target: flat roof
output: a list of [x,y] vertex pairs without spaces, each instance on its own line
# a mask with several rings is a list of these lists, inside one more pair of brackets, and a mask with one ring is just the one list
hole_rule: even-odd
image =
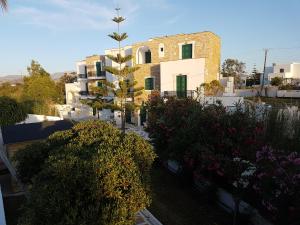
[[50,135],[58,131],[60,131],[67,130],[72,128],[74,124],[71,121],[67,120],[62,120],[58,121],[49,121],[38,123],[22,124],[6,126],[1,127],[3,140],[4,144],[10,144],[29,141],[39,140],[48,138]]

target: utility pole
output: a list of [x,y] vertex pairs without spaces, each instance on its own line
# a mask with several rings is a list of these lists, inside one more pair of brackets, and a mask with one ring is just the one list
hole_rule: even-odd
[[269,49],[264,49],[265,54],[264,63],[263,75],[261,84],[261,88],[260,95],[262,95],[262,93],[264,86],[265,75],[266,69],[266,65],[268,53]]

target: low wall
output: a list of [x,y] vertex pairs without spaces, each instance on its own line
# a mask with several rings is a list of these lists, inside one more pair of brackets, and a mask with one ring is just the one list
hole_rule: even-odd
[[277,97],[282,98],[300,98],[300,90],[278,90],[277,93]]
[[236,105],[238,103],[244,103],[244,99],[243,97],[231,96],[224,96],[222,97],[205,97],[204,99],[204,103],[209,105],[212,104],[216,104],[219,100],[223,105],[225,107],[232,107]]
[[37,123],[47,121],[57,121],[62,120],[62,118],[53,116],[38,115],[34,114],[28,114],[28,117],[23,121],[17,124],[22,124]]
[[[245,97],[254,97],[259,95],[261,88],[258,86],[257,86],[250,89],[236,89],[235,92],[236,96]],[[261,94],[262,96],[273,97],[277,97],[277,95],[278,87],[272,86],[266,86],[263,90]]]

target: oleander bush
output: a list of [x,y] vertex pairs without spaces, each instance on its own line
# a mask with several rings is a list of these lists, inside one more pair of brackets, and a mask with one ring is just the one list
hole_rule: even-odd
[[[267,110],[257,113],[254,107],[249,107],[237,105],[235,111],[229,111],[220,104],[204,106],[192,99],[179,99],[173,98],[163,99],[157,94],[149,97],[148,108],[148,130],[156,151],[161,160],[176,160],[184,170],[184,174],[191,174],[194,180],[207,179],[230,191],[240,198],[244,199],[263,211],[266,216],[279,224],[291,224],[299,219],[296,212],[300,211],[300,199],[299,186],[300,182],[299,165],[300,157],[299,153],[300,141],[300,113],[296,110],[287,109],[281,110]],[[266,148],[271,149],[276,160],[263,158],[261,154]],[[278,190],[276,195],[275,190]]]

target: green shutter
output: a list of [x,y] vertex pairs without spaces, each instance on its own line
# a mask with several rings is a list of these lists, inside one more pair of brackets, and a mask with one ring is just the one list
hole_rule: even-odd
[[99,81],[97,84],[98,87],[102,87],[103,85],[101,84],[103,83]]
[[97,77],[100,77],[101,75],[101,62],[96,62],[96,67]]
[[149,49],[146,53],[145,51],[145,63],[151,63],[151,52]]
[[176,87],[177,97],[181,98],[183,97],[187,97],[187,76],[185,75],[180,75],[176,77]]
[[193,45],[191,44],[185,44],[187,45],[182,45],[182,59],[191,59],[192,57],[192,49]]
[[153,90],[154,88],[154,78],[146,78],[145,81],[145,90]]

